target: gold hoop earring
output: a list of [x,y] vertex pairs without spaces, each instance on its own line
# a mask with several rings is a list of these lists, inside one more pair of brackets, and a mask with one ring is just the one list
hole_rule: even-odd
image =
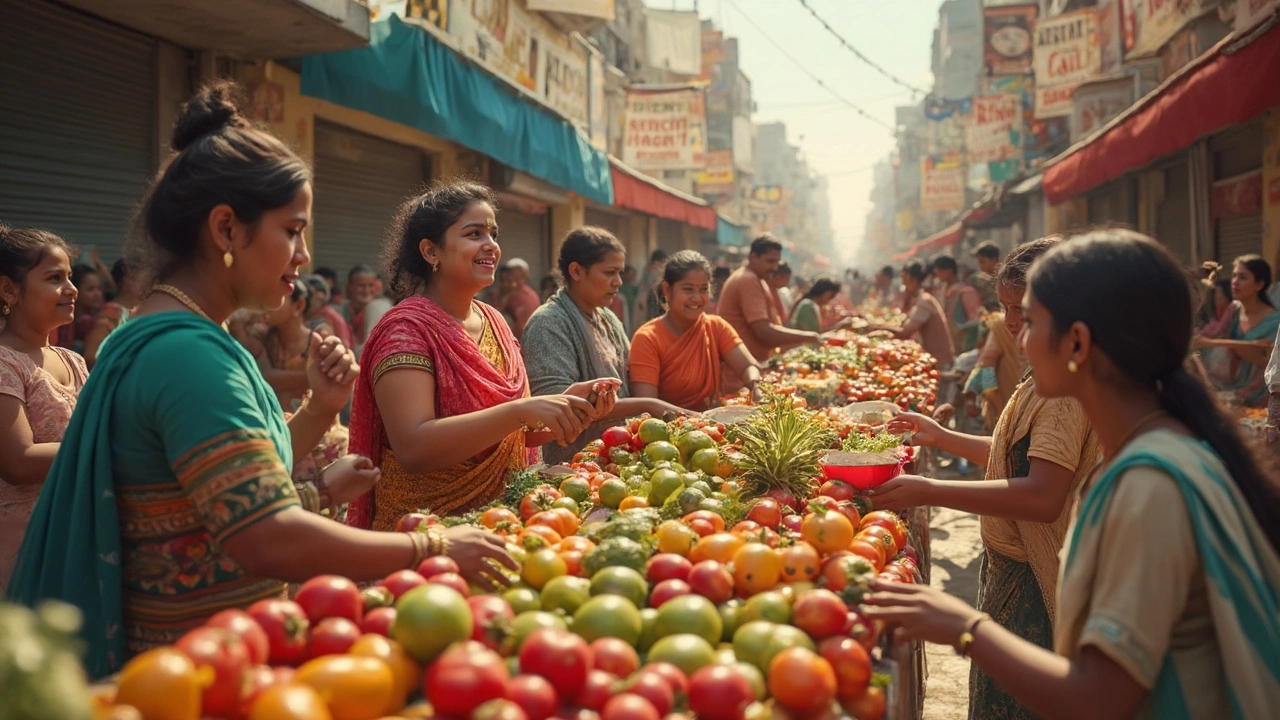
[[1073,360],[1069,360],[1067,364],[1067,368],[1070,373],[1077,373],[1079,369],[1078,364]]
[[229,248],[223,255],[223,259],[225,267],[229,269],[233,266],[234,262],[234,256]]

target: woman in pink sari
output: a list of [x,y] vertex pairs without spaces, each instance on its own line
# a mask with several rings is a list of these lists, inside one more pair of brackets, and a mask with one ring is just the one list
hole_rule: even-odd
[[493,193],[481,184],[462,182],[438,186],[404,204],[384,255],[397,305],[380,320],[365,344],[351,417],[351,450],[371,457],[383,472],[377,490],[350,503],[347,524],[389,531],[403,514],[425,508],[442,516],[481,507],[504,494],[508,474],[536,460],[534,433],[559,442],[572,442],[593,419],[612,410],[611,393],[597,393],[595,406],[586,400],[596,383],[580,383],[560,395],[529,397],[527,377],[518,344],[498,311],[474,298],[493,281],[501,257]]

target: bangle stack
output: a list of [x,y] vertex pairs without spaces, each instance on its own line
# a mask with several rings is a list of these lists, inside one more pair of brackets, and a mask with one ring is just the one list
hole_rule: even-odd
[[442,529],[437,526],[433,526],[424,530],[414,531],[409,533],[413,541],[415,553],[411,568],[416,569],[426,558],[447,555],[449,548],[449,541]]

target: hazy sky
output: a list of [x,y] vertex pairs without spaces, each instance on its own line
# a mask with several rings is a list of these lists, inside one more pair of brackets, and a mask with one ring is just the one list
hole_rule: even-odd
[[[697,0],[701,17],[711,19],[729,36],[738,38],[741,64],[751,81],[757,111],[752,120],[758,123],[785,121],[790,142],[803,150],[813,171],[828,176],[836,245],[846,257],[863,236],[872,182],[871,165],[893,150],[892,132],[866,119],[803,73],[787,54],[841,96],[892,127],[895,106],[912,102],[911,93],[879,74],[848,51],[796,0]],[[930,67],[931,43],[941,0],[808,0],[809,5],[854,47],[905,82],[928,90],[933,82]],[[693,10],[696,0],[644,0],[653,8]],[[770,39],[785,49],[785,55]]]

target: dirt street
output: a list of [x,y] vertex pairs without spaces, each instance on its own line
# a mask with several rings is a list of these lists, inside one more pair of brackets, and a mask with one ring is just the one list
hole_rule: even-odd
[[[979,557],[982,548],[977,515],[936,507],[932,514],[930,542],[931,554],[931,584],[972,603],[976,602],[979,573]],[[969,661],[956,656],[951,648],[929,644],[926,649],[928,673],[923,713],[924,720],[963,720],[967,718]]]

